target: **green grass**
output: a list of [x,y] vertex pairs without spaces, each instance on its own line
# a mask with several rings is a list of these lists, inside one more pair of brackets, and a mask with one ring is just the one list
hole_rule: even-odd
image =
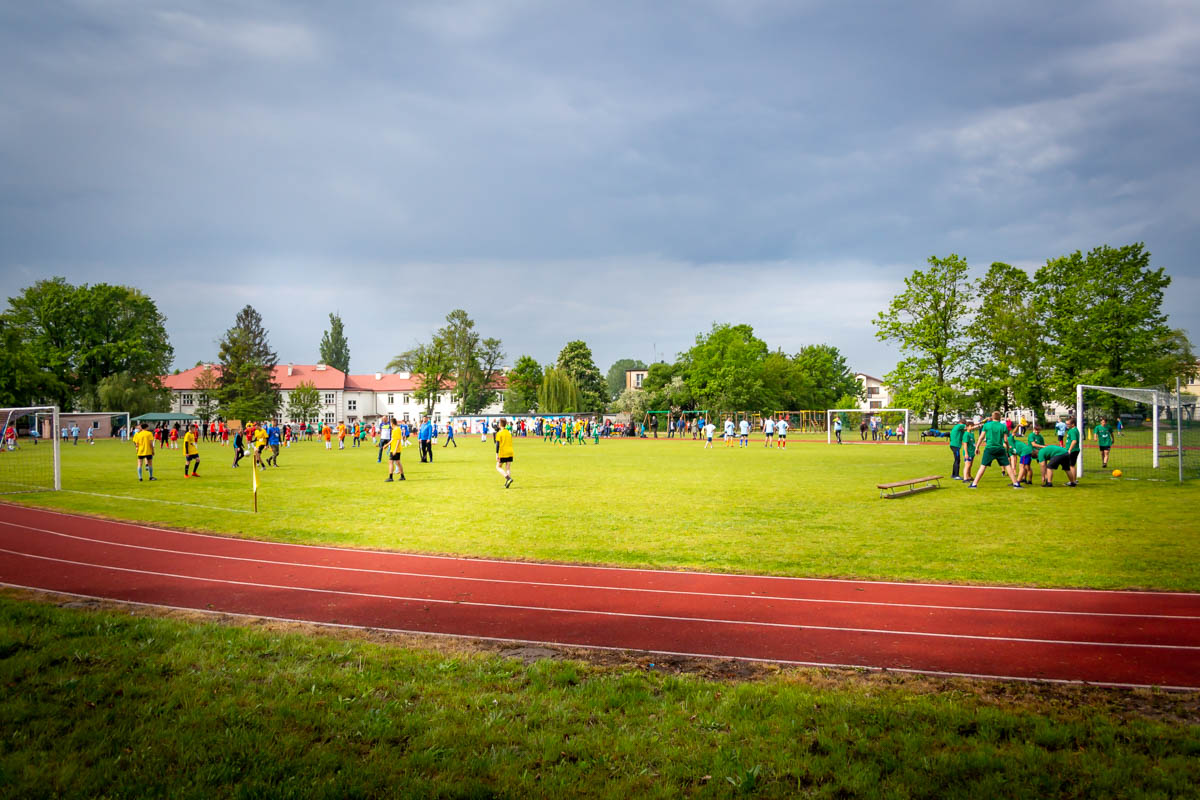
[[874,484],[930,474],[948,475],[949,459],[946,446],[850,445],[794,441],[785,452],[760,446],[706,451],[691,441],[616,440],[562,448],[533,439],[517,440],[513,488],[504,490],[490,445],[468,436],[456,448],[437,449],[434,465],[418,463],[415,446],[404,451],[408,481],[387,485],[373,447],[327,452],[315,441],[282,450],[282,467],[261,474],[260,513],[251,514],[250,463],[232,470],[230,449],[202,443],[202,479],[183,479],[181,451],[160,451],[156,458],[158,481],[137,483],[132,446],[113,442],[63,447],[63,487],[69,491],[7,496],[17,502],[179,527],[291,542],[497,557],[772,574],[1078,587],[1200,590],[1200,525],[1195,524],[1200,483],[1150,483],[1091,476],[1077,489],[1008,488],[995,466],[975,492],[947,480],[943,489],[894,500],[880,500]]
[[[1194,797],[1200,784],[1200,727],[1178,719],[1189,706],[1166,696],[1112,692],[1017,696],[979,692],[961,682],[924,682],[877,675],[831,689],[816,671],[778,671],[758,681],[735,683],[641,668],[546,660],[527,665],[492,653],[450,653],[390,646],[358,640],[152,618],[119,611],[69,610],[0,595],[0,796],[11,797],[615,797],[874,797],[897,798]],[[1167,705],[1161,721],[1105,701],[1137,699]]]

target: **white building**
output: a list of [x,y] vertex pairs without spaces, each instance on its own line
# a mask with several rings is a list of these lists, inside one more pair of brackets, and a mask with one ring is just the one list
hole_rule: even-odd
[[[289,393],[303,383],[312,383],[320,395],[321,403],[317,421],[331,424],[375,421],[387,413],[401,420],[418,421],[426,406],[413,397],[419,386],[419,380],[408,373],[349,375],[328,365],[304,365],[289,364],[275,366],[273,378],[279,387],[281,416],[283,422],[298,422],[287,417]],[[195,388],[195,380],[205,369],[221,370],[219,365],[208,364],[191,368],[173,375],[163,376],[161,381],[172,393],[172,412],[194,413],[200,394]],[[444,422],[456,416],[451,385],[437,397],[432,414],[433,422]],[[503,403],[502,388],[496,400],[480,414],[500,414]]]
[[881,379],[860,372],[853,375],[862,386],[864,399],[860,401],[859,410],[866,411],[891,407],[892,401],[892,394],[890,388],[883,383]]

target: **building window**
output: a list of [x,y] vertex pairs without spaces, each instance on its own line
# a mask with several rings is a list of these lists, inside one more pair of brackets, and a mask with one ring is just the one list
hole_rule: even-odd
[[644,376],[640,373],[635,374],[635,384],[638,389],[642,388],[642,384]]
[[335,393],[324,393],[324,402],[326,405],[330,405],[334,404],[335,400]]
[[409,404],[410,400],[410,395],[408,394],[404,394],[403,397],[402,402],[405,404]]
[[867,388],[867,395],[878,395],[881,387],[871,386]]
[[193,395],[184,393],[181,397],[181,404],[190,406],[193,405]]
[[873,409],[877,409],[882,407],[881,401],[870,401],[869,407]]
[[324,416],[324,420],[326,424],[332,425],[335,421],[335,414],[332,412],[326,412]]
[[438,423],[441,421],[441,417],[440,413],[435,413],[434,416],[433,421],[434,423]]
[[357,410],[357,403],[356,399],[351,399],[347,401],[347,409],[351,411]]
[[391,406],[394,402],[394,395],[390,393],[387,396],[387,404]]

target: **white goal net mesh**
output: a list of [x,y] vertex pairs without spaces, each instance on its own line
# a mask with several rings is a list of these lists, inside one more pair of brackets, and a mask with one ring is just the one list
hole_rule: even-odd
[[857,409],[831,409],[826,411],[827,442],[858,443],[894,443],[907,444],[909,440],[910,413],[908,409],[893,409],[889,408],[864,411]]
[[1077,388],[1078,424],[1082,437],[1081,454],[1078,465],[1080,474],[1105,475],[1127,479],[1177,481],[1200,477],[1200,427],[1195,420],[1196,398],[1159,387],[1115,387],[1082,385]]
[[3,438],[0,447],[0,494],[27,492],[54,491],[61,487],[59,463],[58,412],[55,407],[28,407],[24,408],[0,408],[0,434]]

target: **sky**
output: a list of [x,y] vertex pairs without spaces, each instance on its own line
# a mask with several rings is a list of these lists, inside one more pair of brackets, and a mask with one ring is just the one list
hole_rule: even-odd
[[714,0],[608,1],[470,0],[317,2],[48,0],[0,4],[0,288],[5,298],[44,277],[134,285],[152,297],[165,316],[179,369],[216,358],[218,340],[247,302],[259,310],[281,362],[314,363],[330,311],[343,317],[355,373],[381,371],[393,356],[428,338],[453,308],[467,309],[482,335],[501,338],[510,363],[526,353],[548,364],[568,340],[586,340],[602,372],[618,358],[672,359],[715,322],[748,323],[770,346],[790,353],[815,342],[838,346],[854,370],[880,376],[895,365],[897,350],[876,340],[871,321],[930,256],[958,253],[980,277],[994,260],[1032,269],[1062,254],[1141,241],[1173,279],[1163,304],[1172,325],[1200,338],[1200,4],[1190,0],[1099,0],[1085,3]]

